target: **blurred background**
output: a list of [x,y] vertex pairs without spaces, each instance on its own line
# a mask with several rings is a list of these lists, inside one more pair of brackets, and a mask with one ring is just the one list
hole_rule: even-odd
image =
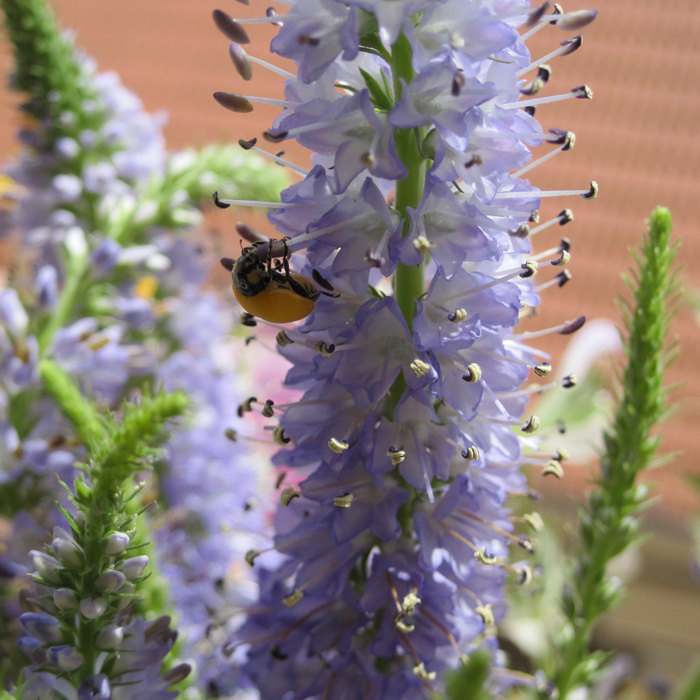
[[[604,0],[598,20],[584,30],[584,46],[570,57],[554,59],[546,94],[559,94],[585,82],[595,91],[593,101],[569,100],[539,107],[536,115],[544,127],[575,131],[577,145],[526,176],[541,189],[583,189],[593,178],[601,186],[597,200],[568,199],[542,203],[543,221],[566,206],[574,210],[575,220],[563,229],[551,228],[536,242],[539,249],[557,244],[559,234],[572,239],[571,283],[545,292],[539,317],[528,322],[533,327],[549,327],[582,314],[619,325],[621,317],[615,298],[627,291],[621,276],[633,264],[628,248],[640,245],[645,218],[656,204],[669,207],[674,218],[684,281],[680,310],[672,327],[679,354],[668,376],[668,383],[678,385],[671,394],[672,416],[661,426],[661,452],[673,458],[646,476],[659,500],[646,514],[645,529],[654,534],[637,554],[620,564],[620,574],[630,581],[631,599],[604,622],[598,638],[600,645],[630,649],[645,673],[681,674],[700,645],[700,578],[693,564],[692,520],[698,509],[698,489],[691,484],[691,475],[700,476],[700,308],[700,237],[695,220],[700,198],[700,97],[696,87],[700,82],[700,2],[679,0],[670,7],[655,0]],[[170,117],[165,131],[170,149],[260,136],[280,110],[258,105],[252,114],[237,115],[220,108],[211,97],[216,90],[281,98],[281,78],[256,66],[252,82],[245,84],[229,62],[226,39],[215,29],[210,12],[218,7],[237,17],[264,15],[265,5],[252,0],[250,8],[231,0],[216,5],[193,0],[53,0],[62,24],[77,32],[77,43],[96,59],[100,70],[117,70],[124,84],[139,95],[149,111],[166,110]],[[574,457],[587,454],[586,464],[569,467],[563,480],[552,485],[533,474],[533,485],[546,493],[541,508],[557,521],[571,522],[574,507],[594,475],[595,457],[588,447],[594,432],[585,429],[578,437]],[[19,122],[18,98],[3,86],[0,92],[0,160],[12,155]],[[221,233],[221,244],[234,258],[239,248],[234,235],[235,213],[216,211],[209,217],[209,227]],[[570,34],[548,27],[528,42],[533,58],[548,53]],[[269,41],[276,29],[265,25],[249,25],[250,53],[267,59]],[[593,393],[577,388],[565,396],[571,402],[591,402],[605,411],[604,385]],[[543,338],[538,346],[552,353],[555,370],[560,367],[565,337]],[[605,336],[592,334],[582,352],[586,357],[605,347]],[[0,39],[0,73],[8,76],[12,62],[6,43]],[[308,165],[308,155],[294,144],[284,144],[289,158]],[[543,411],[549,416],[569,410],[545,397]],[[264,230],[265,217],[244,212],[238,215]],[[228,275],[217,269],[213,281],[225,291]],[[600,366],[612,376],[610,358],[602,357]],[[564,373],[577,371],[577,366],[561,367]]]

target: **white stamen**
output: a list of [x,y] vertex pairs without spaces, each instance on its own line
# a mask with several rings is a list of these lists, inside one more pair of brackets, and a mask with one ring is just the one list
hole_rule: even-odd
[[575,88],[571,91],[567,93],[546,97],[536,98],[498,105],[504,109],[508,109],[521,108],[529,106],[533,106],[576,98],[581,99],[592,99],[593,92],[583,86],[580,88]]
[[532,70],[565,52],[571,50],[571,44],[568,41],[558,48],[546,55],[535,61],[526,67],[517,72],[516,75],[519,79],[523,75]]
[[287,167],[293,171],[300,174],[305,177],[309,172],[309,170],[297,165],[274,154],[272,154],[256,146],[254,146],[246,150],[250,150],[258,153],[285,167]]
[[219,199],[218,202],[225,205],[239,206],[258,207],[273,209],[282,209],[296,206],[294,203],[287,203],[263,201],[252,200],[232,199]]
[[559,153],[565,150],[570,150],[569,144],[565,144],[559,148],[553,150],[538,159],[533,161],[519,170],[511,174],[512,177],[519,178],[526,173],[544,163]]
[[515,199],[531,197],[538,198],[550,197],[573,196],[575,195],[582,196],[586,194],[591,190],[587,189],[588,190],[563,190],[541,191],[534,190],[529,192],[525,191],[517,192],[519,191],[501,192],[495,194],[494,199]]
[[274,98],[270,98],[244,95],[244,98],[251,102],[259,102],[257,103],[279,106],[286,108],[299,106],[301,103],[297,102],[293,102]]
[[287,79],[291,79],[295,77],[294,74],[279,67],[273,64],[256,57],[248,55],[248,59],[252,62],[256,64],[266,68],[271,71]]

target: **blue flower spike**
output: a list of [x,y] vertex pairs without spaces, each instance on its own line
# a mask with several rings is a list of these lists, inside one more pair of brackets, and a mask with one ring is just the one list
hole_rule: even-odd
[[[573,148],[574,133],[542,127],[533,115],[538,106],[564,99],[591,99],[592,91],[585,84],[554,95],[549,89],[552,64],[581,47],[581,38],[552,37],[558,48],[540,59],[531,60],[525,41],[537,32],[578,31],[596,17],[596,10],[563,13],[557,4],[530,8],[526,0],[290,0],[287,14],[237,20],[238,25],[267,21],[280,27],[270,50],[296,63],[296,75],[285,73],[283,109],[263,138],[274,145],[291,138],[313,151],[311,171],[294,165],[299,181],[284,191],[268,216],[286,239],[284,264],[335,291],[319,297],[309,317],[293,327],[276,325],[279,353],[291,363],[285,384],[303,395],[267,412],[274,435],[284,437],[274,462],[300,474],[281,494],[270,561],[257,550],[247,560],[259,570],[260,598],[227,651],[247,648],[249,673],[267,700],[320,698],[425,700],[444,689],[445,674],[480,646],[493,651],[490,685],[496,693],[516,683],[542,684],[499,667],[493,626],[505,615],[505,582],[526,583],[533,574],[519,552],[532,552],[533,544],[511,521],[509,499],[529,493],[522,466],[541,465],[544,473],[561,477],[564,452],[544,456],[536,435],[539,419],[525,412],[531,392],[574,385],[573,374],[558,382],[542,381],[552,368],[546,355],[527,344],[545,333],[568,334],[583,326],[584,316],[543,330],[520,330],[520,319],[532,315],[545,288],[556,289],[569,279],[570,241],[533,247],[533,238],[574,218],[569,209],[543,216],[553,198],[596,197],[596,183],[575,190],[541,191],[523,177],[541,162]],[[246,94],[245,111],[261,99]],[[246,54],[246,61],[270,65]],[[534,148],[547,154],[533,159]]]

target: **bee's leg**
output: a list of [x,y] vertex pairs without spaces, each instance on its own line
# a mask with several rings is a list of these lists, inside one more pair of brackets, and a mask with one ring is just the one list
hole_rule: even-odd
[[317,290],[312,290],[309,286],[305,286],[300,283],[290,275],[287,281],[290,287],[295,293],[304,298],[315,300],[318,298],[319,294]]
[[284,270],[285,282],[292,280],[290,272],[289,261],[287,254],[288,250],[285,241],[285,255],[282,259],[282,266]]

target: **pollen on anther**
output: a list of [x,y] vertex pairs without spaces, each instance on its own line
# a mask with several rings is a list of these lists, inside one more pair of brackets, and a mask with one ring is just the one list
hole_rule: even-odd
[[469,383],[475,383],[479,381],[482,376],[482,371],[480,366],[476,363],[470,363],[467,368],[467,371],[462,377],[463,380]]
[[551,372],[552,368],[551,363],[544,361],[535,366],[534,371],[536,375],[542,377],[547,376]]
[[577,380],[576,375],[570,374],[563,378],[562,383],[563,388],[571,388],[577,385]]
[[560,254],[560,258],[552,262],[552,265],[557,266],[563,266],[569,263],[571,256],[568,250],[562,250]]
[[337,454],[341,454],[349,448],[349,444],[345,441],[333,437],[328,441],[328,445],[331,450]]
[[276,444],[281,445],[285,445],[289,443],[290,439],[285,435],[284,428],[280,426],[276,426],[273,430],[273,440]]
[[288,345],[293,344],[295,341],[291,339],[285,331],[282,330],[277,333],[276,338],[277,343],[280,347],[284,347]]
[[245,556],[245,560],[249,566],[253,567],[255,559],[262,553],[256,549],[251,549],[246,552]]
[[541,532],[544,528],[544,524],[543,520],[541,516],[538,512],[533,512],[523,515],[523,519],[525,523],[529,526],[532,531],[537,532]]
[[493,604],[489,603],[485,605],[480,605],[475,608],[475,612],[481,616],[483,623],[487,626],[491,626],[495,624],[495,620],[492,605]]
[[523,586],[527,585],[532,581],[533,575],[531,567],[527,566],[523,566],[516,570],[517,576],[516,582],[518,586]]
[[435,244],[431,243],[426,237],[422,236],[418,236],[413,243],[414,248],[420,253],[424,255],[434,248],[435,248]]
[[590,189],[585,193],[581,194],[581,198],[587,199],[596,198],[599,190],[598,185],[596,181],[590,181]]
[[474,461],[478,460],[480,456],[479,449],[473,445],[468,448],[469,449],[461,451],[461,455],[465,460]]
[[405,450],[392,446],[388,448],[386,455],[390,458],[393,466],[397,466],[405,460],[406,456]]
[[280,495],[280,502],[282,506],[288,506],[291,501],[295,498],[300,497],[300,493],[292,487],[288,487],[284,489]]
[[448,316],[448,320],[454,323],[458,323],[462,322],[467,319],[468,315],[466,309],[460,308],[451,313]]
[[533,276],[537,273],[538,267],[537,261],[531,259],[520,265],[524,272],[520,272],[520,277],[525,279]]
[[426,670],[424,662],[421,662],[413,668],[413,673],[420,678],[425,681],[433,681],[436,677],[436,672],[429,672]]
[[237,440],[237,431],[230,427],[225,429],[224,434],[226,438],[232,442],[236,442]]
[[346,509],[350,508],[352,503],[354,499],[354,495],[351,493],[347,493],[339,497],[335,497],[333,501],[335,506]]
[[423,376],[429,372],[431,368],[431,365],[419,359],[415,359],[410,363],[410,367],[414,374],[418,377]]
[[522,432],[529,434],[534,432],[538,429],[540,425],[540,421],[537,415],[532,415],[525,425],[521,428]]
[[266,400],[261,412],[262,415],[267,418],[270,418],[274,416],[274,411],[273,407],[275,402],[269,399]]
[[324,341],[319,341],[315,346],[316,351],[322,355],[326,357],[331,355],[335,350],[335,344],[328,344]]
[[255,396],[251,396],[244,401],[238,406],[237,413],[238,417],[243,417],[244,414],[252,411],[252,404],[258,400]]
[[484,547],[475,551],[474,556],[479,562],[485,565],[490,566],[497,565],[498,561],[498,558],[494,556],[487,553],[485,547]]
[[563,469],[559,461],[554,460],[550,460],[545,466],[542,470],[542,475],[545,476],[552,475],[559,479],[561,479],[564,475]]
[[302,600],[303,596],[303,592],[296,588],[291,594],[282,599],[286,606],[291,607],[295,605]]

